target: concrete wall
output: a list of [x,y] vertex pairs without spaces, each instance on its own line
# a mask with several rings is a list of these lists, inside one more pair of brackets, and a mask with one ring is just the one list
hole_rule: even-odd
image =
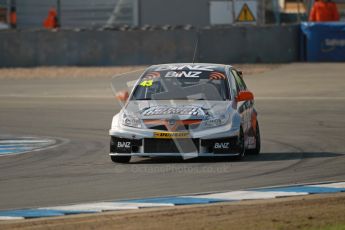
[[224,63],[250,63],[269,62],[276,63],[298,61],[299,51],[299,26],[295,25],[291,25],[289,26],[278,26],[246,27],[233,27],[230,29],[224,29],[202,30],[200,36],[200,51],[199,56],[201,60]]
[[194,46],[197,36],[199,36],[199,50],[196,61],[203,62],[228,63],[244,63],[267,62],[277,63],[297,61],[299,52],[299,30],[297,26],[272,27],[234,27],[226,29],[215,29],[195,31],[176,30],[172,31],[165,31],[161,30],[153,31],[83,31],[79,32],[71,31],[61,31],[57,32],[45,31],[0,31],[0,67],[21,67],[48,65],[65,66],[71,65],[78,66],[96,66],[148,64],[174,62],[192,62]]

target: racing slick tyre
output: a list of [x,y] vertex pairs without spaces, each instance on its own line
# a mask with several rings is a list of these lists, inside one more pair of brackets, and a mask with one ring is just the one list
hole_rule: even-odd
[[256,147],[253,149],[251,149],[247,150],[247,153],[251,154],[256,155],[260,154],[261,144],[260,131],[259,127],[259,123],[257,122],[256,132],[255,135]]
[[115,163],[128,163],[130,161],[131,157],[132,156],[111,156],[111,160]]
[[242,127],[240,129],[240,133],[238,137],[238,145],[240,154],[234,157],[234,159],[240,161],[238,160],[242,160],[245,156],[245,146],[244,135]]

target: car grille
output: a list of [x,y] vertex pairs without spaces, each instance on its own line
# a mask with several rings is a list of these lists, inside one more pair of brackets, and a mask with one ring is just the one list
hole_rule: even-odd
[[199,152],[199,139],[160,139],[146,138],[148,139],[144,139],[144,152],[147,153],[190,153]]
[[163,125],[155,125],[151,126],[148,126],[149,129],[154,129],[164,131],[168,131],[167,127]]
[[144,122],[146,126],[148,129],[152,129],[164,131],[189,131],[189,130],[198,128],[201,123],[201,120],[187,120],[177,121],[179,122],[183,122],[177,125],[170,125],[167,120],[144,120]]
[[[196,129],[199,125],[200,124],[191,124],[193,125],[188,125],[178,126],[175,131],[188,131],[192,129]],[[155,125],[151,126],[148,126],[149,129],[152,129],[164,131],[169,131],[167,127],[164,125]]]

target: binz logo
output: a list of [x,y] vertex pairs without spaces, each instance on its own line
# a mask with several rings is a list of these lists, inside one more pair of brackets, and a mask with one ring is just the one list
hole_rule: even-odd
[[202,72],[198,71],[181,71],[177,72],[173,71],[170,71],[164,76],[168,78],[169,77],[173,77],[180,78],[178,77],[194,78],[198,78],[199,76]]
[[215,143],[214,148],[217,149],[228,149],[229,147],[229,142],[223,142],[221,143]]
[[118,142],[117,147],[120,148],[130,148],[130,144],[132,143],[129,142]]

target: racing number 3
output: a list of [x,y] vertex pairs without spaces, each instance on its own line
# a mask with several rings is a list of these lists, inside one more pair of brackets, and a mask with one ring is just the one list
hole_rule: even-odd
[[142,82],[141,81],[140,86],[147,87],[151,87],[153,83],[153,80],[146,80]]

